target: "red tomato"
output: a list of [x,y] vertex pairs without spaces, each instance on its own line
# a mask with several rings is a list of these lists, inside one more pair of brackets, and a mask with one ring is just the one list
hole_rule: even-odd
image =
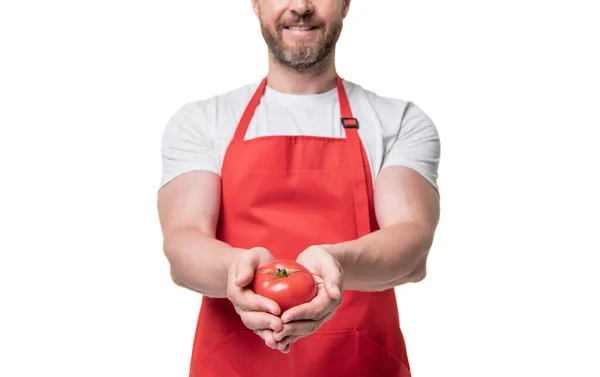
[[315,282],[312,274],[303,266],[293,261],[280,259],[272,261],[259,269],[256,273],[252,285],[255,293],[273,300],[278,304],[283,312],[292,307],[309,302],[316,296],[317,291]]

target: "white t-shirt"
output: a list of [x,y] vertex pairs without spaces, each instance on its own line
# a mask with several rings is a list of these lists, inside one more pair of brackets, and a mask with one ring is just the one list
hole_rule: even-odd
[[[440,155],[440,138],[434,123],[422,110],[413,103],[398,99],[383,97],[352,82],[343,80],[353,115],[359,122],[358,132],[368,155],[374,182],[379,171],[386,166],[406,166],[418,172],[439,192],[437,180]],[[242,114],[260,82],[258,81],[219,95],[185,104],[173,114],[167,123],[162,138],[162,172],[161,187],[183,173],[195,170],[207,170],[220,175],[223,159]],[[245,139],[271,135],[306,135],[330,137],[346,137],[341,124],[337,88],[324,93],[313,95],[299,95],[277,92],[267,86],[250,124]]]

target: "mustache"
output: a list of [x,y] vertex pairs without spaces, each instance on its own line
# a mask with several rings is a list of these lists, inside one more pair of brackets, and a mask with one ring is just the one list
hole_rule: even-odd
[[325,23],[321,20],[316,18],[313,14],[303,15],[294,14],[290,19],[284,20],[277,20],[276,25],[277,29],[281,29],[285,27],[296,26],[321,27]]

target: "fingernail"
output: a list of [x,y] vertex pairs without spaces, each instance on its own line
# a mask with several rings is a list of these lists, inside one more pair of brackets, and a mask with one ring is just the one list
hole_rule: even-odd
[[271,322],[269,325],[269,327],[273,330],[275,330],[274,326]]

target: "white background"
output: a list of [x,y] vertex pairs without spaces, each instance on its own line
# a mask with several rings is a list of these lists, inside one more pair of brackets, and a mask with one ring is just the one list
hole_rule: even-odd
[[[0,224],[0,376],[186,376],[200,297],[172,284],[163,252],[155,202],[161,172],[160,141],[166,121],[183,103],[205,98],[262,78],[266,71],[266,48],[249,1],[4,1],[0,7]],[[414,101],[432,117],[443,139],[439,182],[442,193],[442,216],[425,281],[396,289],[414,377],[599,376],[599,224],[598,141],[600,88],[599,25],[595,1],[414,1],[354,0],[338,47],[338,68],[340,75],[380,94]]]

